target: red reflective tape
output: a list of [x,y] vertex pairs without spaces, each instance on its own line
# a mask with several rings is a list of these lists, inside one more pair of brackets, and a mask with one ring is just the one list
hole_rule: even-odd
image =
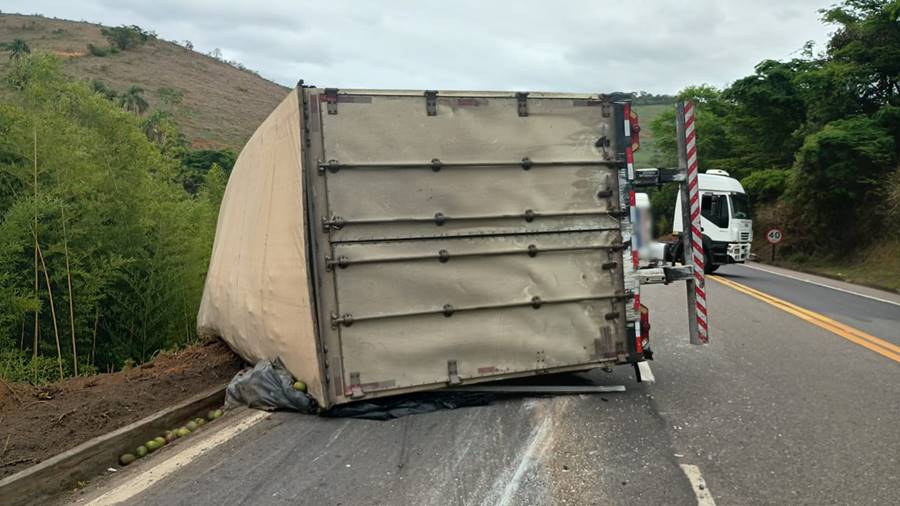
[[685,234],[690,229],[690,246],[692,250],[691,259],[694,270],[698,334],[701,343],[708,343],[707,326],[707,313],[704,288],[704,274],[705,260],[703,252],[700,218],[702,214],[701,210],[699,188],[699,177],[694,109],[694,104],[686,101],[683,108],[684,130],[684,146],[687,159],[687,182],[689,194],[690,225],[684,224]]
[[631,190],[629,192],[629,205],[631,206],[635,206],[636,204],[636,195],[635,191]]

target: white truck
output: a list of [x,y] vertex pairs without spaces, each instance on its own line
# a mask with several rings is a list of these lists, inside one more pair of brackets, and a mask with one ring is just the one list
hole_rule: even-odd
[[[699,176],[699,193],[701,200],[701,228],[705,260],[705,271],[709,273],[714,272],[721,265],[732,263],[744,263],[749,257],[752,238],[752,221],[748,197],[739,181],[729,176],[728,172],[721,170],[709,170]],[[680,192],[676,201],[673,223],[673,234],[680,235],[683,231]],[[674,258],[681,258],[681,252],[677,251]]]

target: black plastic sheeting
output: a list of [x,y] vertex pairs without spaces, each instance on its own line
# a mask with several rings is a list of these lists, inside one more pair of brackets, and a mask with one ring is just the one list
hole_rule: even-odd
[[274,362],[263,360],[259,362],[252,368],[245,369],[236,374],[226,389],[226,408],[243,405],[253,408],[269,411],[280,410],[290,410],[305,413],[316,413],[318,409],[316,400],[305,393],[293,388],[294,378],[277,358]]
[[344,417],[374,420],[388,420],[410,415],[427,413],[442,410],[474,406],[483,406],[493,403],[497,398],[495,394],[475,392],[446,392],[434,391],[381,398],[365,401],[359,401],[336,406],[322,414],[329,417]]

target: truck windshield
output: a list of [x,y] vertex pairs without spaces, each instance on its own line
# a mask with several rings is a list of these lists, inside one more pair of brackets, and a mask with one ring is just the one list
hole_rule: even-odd
[[732,216],[735,219],[751,219],[749,200],[745,194],[737,193],[732,193],[730,197]]

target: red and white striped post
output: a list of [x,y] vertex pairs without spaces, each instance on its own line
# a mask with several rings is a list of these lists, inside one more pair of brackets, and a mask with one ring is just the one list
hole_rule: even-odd
[[[687,291],[690,338],[691,344],[708,344],[708,318],[705,291],[704,258],[700,219],[701,215],[701,206],[699,188],[694,106],[691,101],[677,103],[676,121],[678,141],[678,149],[680,168],[686,169],[686,184],[681,184],[682,238],[684,249],[684,265],[693,265],[694,279],[687,283]],[[683,204],[689,201],[689,205]]]

